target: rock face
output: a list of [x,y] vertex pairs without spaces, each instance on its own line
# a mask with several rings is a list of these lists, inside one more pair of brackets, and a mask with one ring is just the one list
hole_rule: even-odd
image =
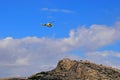
[[28,79],[33,80],[120,80],[120,70],[114,69],[110,67],[106,67],[102,65],[98,65],[94,63],[92,63],[88,61],[81,61],[83,60],[77,61],[68,59],[64,59],[60,61],[59,62],[56,68],[50,71],[46,72],[41,72],[36,74],[29,77]]

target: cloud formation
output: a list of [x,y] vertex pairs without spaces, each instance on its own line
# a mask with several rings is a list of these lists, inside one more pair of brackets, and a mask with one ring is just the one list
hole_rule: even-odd
[[[69,46],[65,45],[61,40],[56,40],[45,38],[31,37],[27,37],[20,39],[13,39],[12,37],[8,37],[4,39],[1,39],[0,42],[0,70],[4,70],[6,72],[7,74],[3,73],[2,72],[0,73],[4,75],[0,75],[0,77],[4,76],[10,76],[10,75],[6,75],[9,74],[11,74],[11,76],[14,76],[19,74],[20,75],[26,75],[26,71],[30,76],[30,73],[34,73],[38,71],[44,70],[48,70],[54,68],[58,60],[63,58],[66,57],[78,58],[73,55],[67,54],[67,51],[70,50]],[[20,71],[21,69],[23,71]],[[18,70],[19,68],[20,70]],[[24,70],[25,69],[27,70]],[[13,72],[15,73],[12,73]]]
[[95,62],[99,64],[103,64],[109,66],[111,66],[115,68],[119,68],[120,70],[120,61],[119,63],[120,56],[120,52],[110,51],[112,50],[108,51],[107,50],[103,51],[98,51],[90,52],[86,53],[88,59],[93,60],[91,61]]
[[46,8],[41,8],[41,11],[45,11],[52,12],[58,12],[69,13],[73,13],[73,11],[66,9],[56,9],[52,8],[54,9]]
[[64,41],[69,44],[74,45],[74,46],[83,48],[83,50],[87,51],[91,50],[95,50],[99,48],[113,43],[119,40],[120,40],[120,31],[119,27],[120,29],[120,24],[119,24],[120,22],[118,22],[112,27],[111,27],[103,25],[97,25],[95,24],[90,26],[90,28],[83,27],[85,26],[79,28],[76,30],[71,30],[70,32],[70,36],[69,38],[65,38]]
[[[80,59],[80,57],[69,53],[69,52],[79,49],[84,53],[82,54],[86,54],[87,58],[93,61],[96,60],[99,64],[99,61],[104,60],[106,60],[102,62],[105,64],[107,64],[107,62],[112,65],[113,63],[114,65],[118,63],[117,60],[114,60],[113,57],[120,58],[120,52],[108,51],[97,52],[97,48],[98,49],[107,45],[109,45],[115,43],[116,41],[120,41],[120,22],[117,22],[116,24],[110,27],[111,26],[101,25],[95,25],[97,24],[92,25],[88,28],[87,28],[84,26],[81,27],[75,30],[71,30],[69,34],[69,37],[58,39],[44,38],[46,37],[41,38],[35,37],[27,37],[19,39],[15,39],[11,37],[7,37],[3,39],[0,39],[0,75],[1,73],[0,77],[12,76],[21,75],[30,75],[36,72],[38,72],[44,70],[49,70],[56,66],[57,61],[63,58],[68,57],[74,59]],[[96,57],[96,59],[94,58],[91,57]],[[109,61],[110,59],[111,61],[111,62]],[[107,61],[106,62],[106,63],[103,62]]]

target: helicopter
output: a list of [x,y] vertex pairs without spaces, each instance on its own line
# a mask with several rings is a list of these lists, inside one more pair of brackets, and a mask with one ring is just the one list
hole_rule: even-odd
[[54,22],[49,22],[45,24],[41,24],[41,26],[45,26],[50,28],[51,27],[54,25],[52,23]]

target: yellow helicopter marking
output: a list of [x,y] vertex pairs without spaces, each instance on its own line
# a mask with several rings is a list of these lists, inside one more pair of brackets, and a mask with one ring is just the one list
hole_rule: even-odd
[[45,24],[42,24],[42,26],[51,27],[53,26],[53,24],[49,22]]

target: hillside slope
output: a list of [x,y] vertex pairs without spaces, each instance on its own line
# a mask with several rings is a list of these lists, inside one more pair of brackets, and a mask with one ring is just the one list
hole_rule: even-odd
[[35,80],[120,80],[120,70],[114,69],[110,67],[106,67],[102,65],[98,65],[94,63],[92,63],[88,61],[81,61],[83,60],[77,61],[68,59],[64,59],[60,61],[59,62],[56,68],[50,71],[46,72],[41,72],[36,74],[29,77],[28,79]]

